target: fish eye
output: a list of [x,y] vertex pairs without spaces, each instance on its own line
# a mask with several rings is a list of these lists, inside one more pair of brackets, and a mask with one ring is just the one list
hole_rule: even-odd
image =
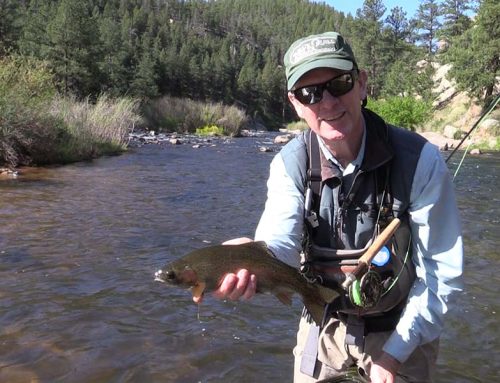
[[175,279],[176,277],[176,275],[174,271],[172,270],[170,270],[165,273],[166,279],[171,280]]

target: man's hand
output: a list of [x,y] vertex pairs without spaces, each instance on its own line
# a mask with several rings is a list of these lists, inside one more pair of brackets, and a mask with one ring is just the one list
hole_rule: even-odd
[[400,366],[400,362],[394,358],[390,355],[384,352],[379,359],[374,362],[371,368],[370,374],[370,378],[372,383],[394,383],[395,379],[396,373]]
[[[250,274],[248,270],[244,269],[241,269],[235,273],[229,273],[225,275],[221,284],[218,289],[214,291],[213,296],[219,299],[224,299],[237,300],[242,299],[247,300],[251,298],[255,295],[257,282],[255,274]],[[224,242],[223,245],[234,245],[253,242],[252,238],[242,237],[229,240]],[[196,303],[201,303],[202,297],[193,297],[193,301]]]
[[249,271],[245,269],[241,269],[236,274],[230,273],[225,276],[221,285],[213,294],[216,298],[223,299],[237,300],[242,299],[247,300],[253,297],[256,292],[256,276],[249,273]]

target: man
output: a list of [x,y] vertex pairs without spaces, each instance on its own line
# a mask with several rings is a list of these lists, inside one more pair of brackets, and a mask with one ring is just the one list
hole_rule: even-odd
[[[351,48],[338,33],[329,32],[303,38],[293,43],[284,57],[289,99],[299,117],[306,121],[310,129],[287,144],[272,161],[268,183],[268,199],[255,236],[255,240],[264,240],[277,258],[300,269],[311,282],[340,286],[360,256],[395,216],[403,223],[385,247],[386,256],[373,263],[369,271],[327,308],[324,323],[319,328],[305,312],[301,320],[295,351],[295,382],[312,382],[329,377],[338,376],[354,365],[374,383],[407,382],[430,382],[437,355],[438,340],[451,293],[459,291],[462,268],[462,241],[458,214],[448,170],[437,149],[416,134],[387,124],[378,116],[363,107],[367,96],[367,72],[359,69]],[[250,299],[259,281],[246,270],[235,270],[235,274],[228,274],[215,295],[220,298]],[[227,243],[240,243],[250,239],[240,238]]]

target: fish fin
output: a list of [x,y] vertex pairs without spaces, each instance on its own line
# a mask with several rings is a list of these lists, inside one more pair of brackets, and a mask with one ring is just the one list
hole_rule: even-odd
[[330,303],[336,298],[340,295],[338,291],[318,284],[316,286],[319,293],[321,297],[326,303]]
[[192,287],[191,289],[193,297],[199,299],[202,297],[206,286],[206,283],[202,282],[199,282],[199,283]]
[[331,302],[341,294],[337,291],[318,284],[316,284],[312,286],[317,292],[303,296],[303,301],[304,305],[317,325],[320,326],[322,325],[324,315],[327,304],[331,303]]
[[281,302],[286,305],[290,306],[292,303],[292,293],[285,291],[282,291],[275,293],[275,295],[278,299]]
[[304,305],[317,325],[320,326],[322,325],[325,308],[325,304],[320,304],[320,302],[308,300],[304,300]]

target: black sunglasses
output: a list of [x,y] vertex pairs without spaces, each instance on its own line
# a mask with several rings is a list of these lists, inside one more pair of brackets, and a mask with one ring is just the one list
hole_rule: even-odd
[[303,104],[311,105],[318,103],[322,100],[324,91],[326,90],[334,97],[339,97],[351,91],[357,78],[357,71],[353,69],[353,71],[341,74],[323,83],[302,87],[292,91],[296,99]]

